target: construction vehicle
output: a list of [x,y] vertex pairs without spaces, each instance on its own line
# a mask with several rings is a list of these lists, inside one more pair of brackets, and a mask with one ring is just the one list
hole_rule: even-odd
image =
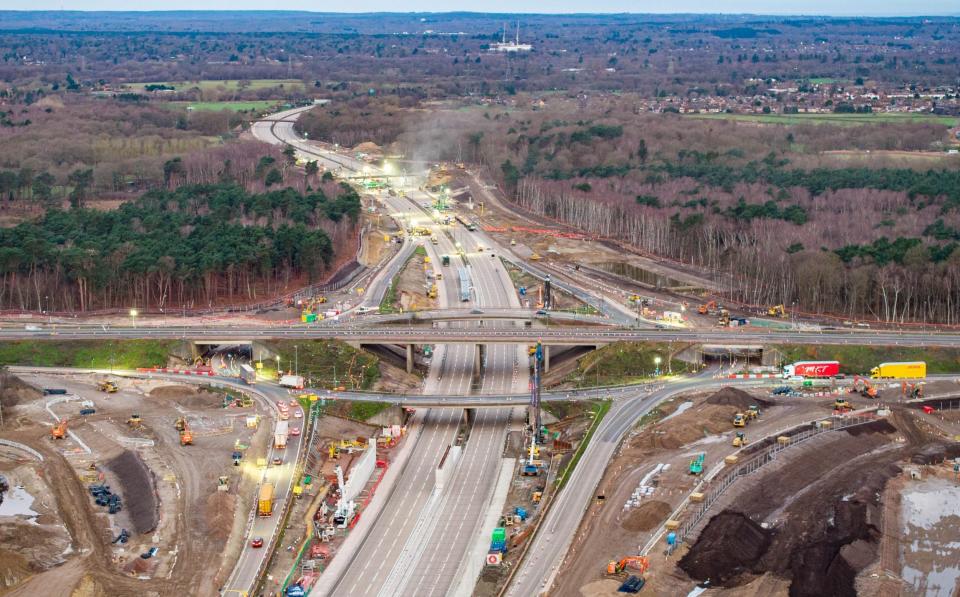
[[187,423],[185,419],[181,416],[182,422],[182,428],[179,429],[180,445],[182,446],[193,445],[193,435],[189,428]]
[[705,458],[705,453],[701,452],[695,459],[690,462],[689,469],[689,473],[693,475],[700,475],[703,471],[704,464]]
[[51,429],[51,438],[55,440],[58,439],[64,439],[66,434],[68,424],[66,418],[59,420],[57,425],[53,426]]
[[769,307],[767,310],[767,316],[774,317],[785,318],[787,315],[784,304],[779,304]]
[[852,406],[850,402],[843,398],[838,398],[834,401],[833,406],[834,410],[840,412],[844,412],[852,410]]
[[744,447],[747,443],[746,437],[744,433],[737,431],[732,443],[733,447]]
[[490,552],[497,552],[504,553],[507,551],[506,534],[506,529],[502,527],[496,527],[493,532],[491,539]]
[[272,516],[273,494],[274,486],[270,483],[263,483],[260,488],[258,496],[258,516],[263,517]]
[[128,418],[127,423],[131,428],[136,429],[140,429],[142,425],[142,420],[140,414],[134,413]]
[[858,376],[854,378],[854,382],[851,388],[851,393],[859,394],[863,397],[868,398],[876,398],[878,391],[869,380]]
[[607,574],[612,575],[616,575],[620,574],[629,568],[638,571],[643,575],[649,568],[649,561],[647,557],[643,556],[627,556],[618,561],[610,561],[607,566]]
[[759,418],[760,413],[760,408],[756,405],[750,405],[746,413],[748,420],[755,419]]
[[177,431],[183,431],[186,427],[187,425],[185,417],[181,416],[176,420],[175,427]]
[[913,383],[902,382],[902,395],[910,399],[918,399],[923,397],[923,390],[924,384],[923,382]]
[[745,413],[735,413],[732,423],[734,427],[738,427],[741,428],[746,426],[747,420]]
[[229,476],[223,475],[218,477],[218,481],[217,492],[229,492]]
[[701,305],[697,309],[698,313],[702,315],[710,315],[714,314],[717,310],[717,302],[712,300],[707,303]]
[[115,393],[118,391],[118,387],[116,383],[108,380],[104,380],[97,383],[97,389],[102,392],[111,393]]
[[921,361],[916,362],[898,362],[882,363],[871,370],[871,378],[876,379],[922,379],[926,378],[926,363]]
[[541,255],[540,257],[538,253],[532,253],[529,258],[530,261],[537,261],[541,260]]
[[730,314],[728,310],[721,308],[718,315],[718,325],[721,327],[729,327],[730,323]]
[[438,295],[438,287],[436,284],[432,284],[428,292],[428,298],[432,299],[436,299]]

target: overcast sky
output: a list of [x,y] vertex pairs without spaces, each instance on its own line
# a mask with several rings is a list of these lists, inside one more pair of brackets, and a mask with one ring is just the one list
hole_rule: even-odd
[[423,11],[444,12],[451,11],[551,13],[580,12],[685,13],[729,13],[886,16],[921,15],[960,15],[960,0],[880,0],[853,2],[830,0],[729,0],[720,3],[715,0],[682,0],[678,2],[665,2],[661,0],[596,0],[586,3],[581,0],[356,0],[349,2],[328,2],[313,0],[288,0],[281,4],[266,3],[261,0],[140,0],[136,2],[124,0],[0,0],[0,9],[15,10],[259,10],[267,9],[306,10],[322,12],[406,12]]

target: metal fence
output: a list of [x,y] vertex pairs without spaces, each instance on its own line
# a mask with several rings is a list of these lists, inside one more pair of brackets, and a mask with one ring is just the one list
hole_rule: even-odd
[[688,509],[686,518],[676,532],[677,543],[681,542],[692,533],[710,509],[734,482],[775,461],[780,453],[789,448],[823,433],[840,430],[876,421],[878,417],[872,414],[866,414],[839,416],[830,416],[830,425],[821,425],[819,421],[811,424],[807,427],[791,431],[789,435],[776,436],[788,438],[782,443],[773,438],[773,443],[766,449],[743,462],[729,467],[709,483],[704,492],[704,500],[691,509]]

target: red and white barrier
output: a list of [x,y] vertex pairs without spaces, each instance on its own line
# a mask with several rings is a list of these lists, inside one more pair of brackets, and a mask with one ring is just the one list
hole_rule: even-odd
[[727,377],[730,379],[767,379],[780,378],[781,375],[774,373],[742,373],[738,374],[729,374]]
[[202,376],[215,376],[216,374],[213,370],[207,369],[184,369],[162,368],[138,368],[137,371],[143,373],[155,373],[176,374]]

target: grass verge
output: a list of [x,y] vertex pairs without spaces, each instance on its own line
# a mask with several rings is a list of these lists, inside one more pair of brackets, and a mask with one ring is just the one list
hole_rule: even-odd
[[574,455],[566,467],[557,480],[557,491],[562,489],[582,456],[586,448],[604,417],[610,409],[612,404],[612,400],[604,400],[597,403],[593,410],[594,414],[594,419],[589,428],[580,442]]
[[138,340],[82,341],[38,341],[27,340],[0,343],[0,365],[19,365],[30,366],[133,369],[140,367],[166,366],[171,355],[176,353],[181,344],[179,341]]
[[[379,359],[373,355],[342,342],[331,340],[306,340],[302,341],[279,341],[264,343],[272,352],[280,356],[280,368],[285,371],[296,371],[305,378],[311,387],[331,389],[342,387],[352,390],[357,389],[368,389],[380,378]],[[268,358],[263,360],[263,374],[267,377],[276,370],[276,361]]]
[[616,342],[583,356],[579,361],[576,369],[564,378],[561,383],[569,383],[579,388],[588,387],[616,385],[635,383],[653,377],[658,366],[657,358],[662,374],[687,372],[690,364],[671,357],[683,346],[666,343],[646,343]]

